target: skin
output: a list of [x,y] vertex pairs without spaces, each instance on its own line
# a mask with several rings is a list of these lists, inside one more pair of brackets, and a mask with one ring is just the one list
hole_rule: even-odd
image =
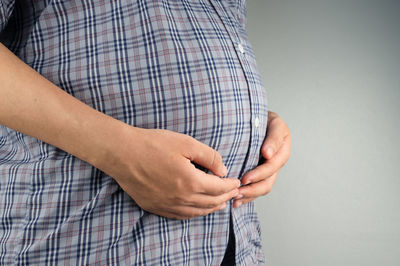
[[[0,43],[0,124],[43,141],[61,149],[92,165],[112,177],[127,194],[131,196],[140,207],[149,212],[173,219],[187,219],[208,214],[226,207],[226,202],[240,194],[244,197],[237,202],[245,203],[268,192],[275,181],[277,171],[287,160],[290,140],[280,125],[282,121],[271,116],[265,145],[273,147],[277,152],[272,155],[264,153],[268,162],[246,174],[242,182],[254,178],[250,184],[240,187],[240,181],[236,178],[219,178],[226,175],[227,170],[222,161],[221,155],[217,151],[187,135],[160,129],[144,129],[131,126],[96,110],[80,101],[56,86],[27,65]],[[207,174],[195,167],[194,162],[210,170],[214,174]]]

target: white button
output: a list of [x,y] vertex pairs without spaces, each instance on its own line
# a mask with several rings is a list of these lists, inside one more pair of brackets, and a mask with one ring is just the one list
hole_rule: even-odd
[[239,43],[238,46],[239,51],[243,54],[244,54],[244,46],[243,48],[242,44]]
[[256,117],[254,121],[254,125],[257,129],[258,127],[260,122],[258,117]]

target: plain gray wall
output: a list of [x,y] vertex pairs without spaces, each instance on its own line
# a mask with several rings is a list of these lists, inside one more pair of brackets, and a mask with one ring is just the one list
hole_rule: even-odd
[[328,265],[383,265],[400,265],[400,148],[399,132],[400,110],[400,1],[310,0],[248,0],[248,32],[258,61],[258,65],[268,94],[269,108],[281,115],[290,127],[292,134],[292,152],[290,160],[281,172],[271,193],[255,202],[262,225],[262,235],[267,264],[276,266],[287,265],[323,266]]

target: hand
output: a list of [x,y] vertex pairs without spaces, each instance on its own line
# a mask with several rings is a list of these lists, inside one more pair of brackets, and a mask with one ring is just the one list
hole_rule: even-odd
[[[203,216],[226,207],[226,202],[238,194],[240,183],[238,179],[218,177],[227,175],[227,168],[223,165],[221,156],[217,151],[187,135],[160,129],[144,129],[131,127],[115,151],[118,156],[108,162],[104,171],[115,179],[124,191],[130,195],[143,210],[166,217],[177,219],[186,219],[198,216]],[[212,171],[215,175],[208,174],[196,168],[192,161]]]
[[246,173],[241,180],[241,182],[244,186],[240,187],[239,194],[235,199],[233,205],[236,208],[255,199],[260,196],[268,194],[271,190],[276,180],[279,171],[284,164],[288,161],[290,154],[291,139],[290,132],[285,122],[274,112],[269,112],[268,117],[267,135],[261,148],[261,154],[266,160],[266,161],[254,169]]

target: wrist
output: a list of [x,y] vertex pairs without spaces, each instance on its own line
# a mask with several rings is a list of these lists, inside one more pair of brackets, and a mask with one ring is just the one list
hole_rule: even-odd
[[121,169],[128,166],[123,164],[127,162],[126,157],[131,157],[137,149],[131,145],[139,144],[140,140],[140,133],[142,129],[134,127],[107,115],[101,114],[97,121],[93,121],[87,125],[87,131],[92,132],[89,136],[89,141],[87,146],[82,153],[82,159],[90,164],[115,178],[114,174],[118,176]]
[[130,126],[112,117],[99,112],[96,116],[89,120],[81,123],[80,132],[84,137],[77,151],[77,157],[102,170],[104,170],[104,165],[112,163],[115,159],[116,155],[122,147],[123,138],[126,136]]

